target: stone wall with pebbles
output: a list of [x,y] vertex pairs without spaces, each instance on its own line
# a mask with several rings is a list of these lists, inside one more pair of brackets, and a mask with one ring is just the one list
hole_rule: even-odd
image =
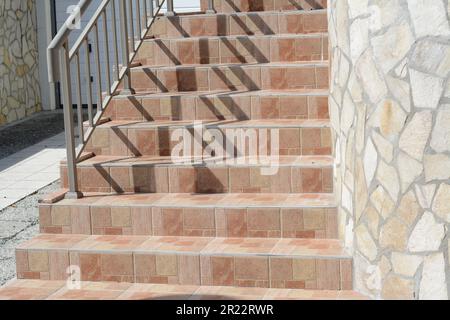
[[334,133],[336,164],[335,178],[340,198],[340,234],[354,255],[356,289],[375,298],[436,299],[448,299],[450,287],[449,235],[450,221],[450,13],[449,0],[329,0],[329,26],[332,63],[330,108]]
[[41,104],[38,69],[38,52],[36,11],[35,0],[2,0],[0,3],[0,125],[21,119],[34,113],[41,110]]

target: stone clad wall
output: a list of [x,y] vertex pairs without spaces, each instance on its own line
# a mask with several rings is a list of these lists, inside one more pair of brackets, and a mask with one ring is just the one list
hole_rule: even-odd
[[36,13],[35,0],[0,0],[0,125],[18,120],[41,110],[41,104],[38,69],[38,54]]
[[449,235],[450,225],[450,13],[449,0],[329,0],[329,26],[332,60],[330,105],[337,161],[335,177],[340,199],[340,234],[354,255],[356,289],[375,298],[436,299],[448,299],[450,287]]

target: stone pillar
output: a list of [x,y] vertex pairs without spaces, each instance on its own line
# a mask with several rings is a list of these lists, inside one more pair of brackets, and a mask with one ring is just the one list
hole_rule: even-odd
[[448,299],[450,290],[449,258],[450,200],[450,26],[448,18],[450,14],[449,0],[328,0],[330,44],[332,61],[330,106],[337,162],[335,177],[340,203],[340,235],[354,255],[356,289],[375,298],[396,299]]
[[0,7],[0,94],[0,125],[21,119],[34,113],[41,110],[41,102],[38,69],[38,56],[37,33],[36,11],[35,0],[2,0]]

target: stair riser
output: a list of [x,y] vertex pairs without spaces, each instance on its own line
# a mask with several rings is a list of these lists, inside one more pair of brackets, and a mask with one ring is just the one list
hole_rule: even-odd
[[[185,133],[188,141],[192,141],[192,149],[194,144],[192,132],[188,129],[183,129],[179,132],[175,132],[176,128],[153,128],[149,129],[143,128],[111,127],[97,127],[91,138],[87,144],[85,151],[92,152],[97,155],[132,156],[171,156],[173,149],[180,145],[177,133],[181,134]],[[276,137],[277,131],[271,131],[271,129],[278,130],[279,136],[279,149],[277,150],[279,155],[331,155],[331,131],[329,127],[323,128],[251,128],[243,128],[243,133],[254,133],[257,140],[265,135],[267,137],[268,153],[272,155],[276,155],[271,149],[270,145],[272,136]],[[219,129],[224,139],[222,145],[222,149],[224,153],[227,148],[227,142],[235,141],[237,147],[237,141],[230,136],[230,132],[239,136],[239,132],[234,129]],[[251,149],[247,143],[244,149],[239,150],[241,155],[249,155]],[[207,132],[214,133],[209,128]],[[257,145],[260,142],[254,141]],[[230,153],[232,149],[228,148]],[[194,155],[193,151],[190,155]]]
[[165,120],[175,121],[188,120],[251,120],[274,119],[315,119],[324,120],[329,119],[328,102],[328,96],[284,95],[263,95],[215,96],[197,96],[139,97],[117,98],[113,99],[105,113],[105,117],[115,120],[156,121]]
[[[249,12],[252,11],[267,11],[290,10],[304,10],[323,9],[327,7],[327,0],[317,0],[313,1],[303,0],[214,0],[214,8],[217,13]],[[208,8],[208,0],[201,0],[201,5],[202,11],[206,11]]]
[[173,68],[155,69],[157,68],[138,68],[132,70],[132,87],[136,90],[142,92],[184,92],[201,91],[230,90],[234,91],[241,90],[279,90],[288,89],[292,90],[299,89],[327,89],[329,85],[328,65],[294,66],[288,66],[272,67],[256,65],[254,66],[242,65],[244,66],[232,66],[200,67],[194,68],[186,67],[177,69]]
[[256,208],[229,209],[219,208],[143,207],[85,206],[81,207],[71,206],[58,206],[40,205],[40,233],[59,234],[118,235],[168,236],[252,238],[296,238],[319,239],[337,239],[338,235],[337,220],[337,210],[333,208],[310,208],[306,209]]
[[220,36],[251,35],[301,34],[320,33],[324,33],[328,32],[327,14],[325,11],[317,12],[310,12],[295,11],[291,12],[269,12],[242,14],[230,14],[208,15],[165,17],[159,18],[151,29],[150,34],[158,38],[178,38],[197,37]]
[[80,267],[82,281],[106,281],[140,283],[217,286],[257,287],[335,290],[348,290],[352,288],[352,270],[351,259],[310,259],[245,255],[235,256],[206,255],[175,253],[156,254],[151,252],[125,252],[116,253],[109,251],[93,251],[83,252],[72,250],[46,250],[42,251],[22,250],[16,250],[17,279],[67,280],[66,270],[71,265]]
[[162,40],[161,39],[155,40],[145,41],[142,46],[135,61],[147,66],[163,66],[192,64],[260,63],[281,62],[312,61],[328,60],[328,37],[318,36],[310,37],[277,37],[251,38],[247,37],[217,38],[210,39],[206,38]]
[[[123,193],[128,192],[145,193],[234,193],[333,193],[333,168],[317,168],[281,167],[272,175],[265,175],[259,167],[247,168],[218,168],[208,167],[200,168],[184,167],[180,168],[174,167],[153,167],[149,166],[129,167],[106,167],[97,166],[93,167],[79,167],[77,170],[80,192],[108,192]],[[62,187],[67,188],[66,167],[61,167]]]

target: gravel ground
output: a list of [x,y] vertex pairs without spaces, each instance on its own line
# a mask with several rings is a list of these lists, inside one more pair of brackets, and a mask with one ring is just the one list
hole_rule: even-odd
[[64,131],[63,113],[60,111],[54,111],[50,112],[41,112],[31,117],[19,122],[0,128],[0,159],[4,158],[19,151],[60,133]]
[[14,249],[21,243],[33,237],[39,233],[39,225],[38,220],[39,216],[38,209],[38,200],[44,195],[58,190],[60,186],[58,181],[44,188],[22,200],[12,206],[0,211],[0,287],[15,276],[15,258]]

